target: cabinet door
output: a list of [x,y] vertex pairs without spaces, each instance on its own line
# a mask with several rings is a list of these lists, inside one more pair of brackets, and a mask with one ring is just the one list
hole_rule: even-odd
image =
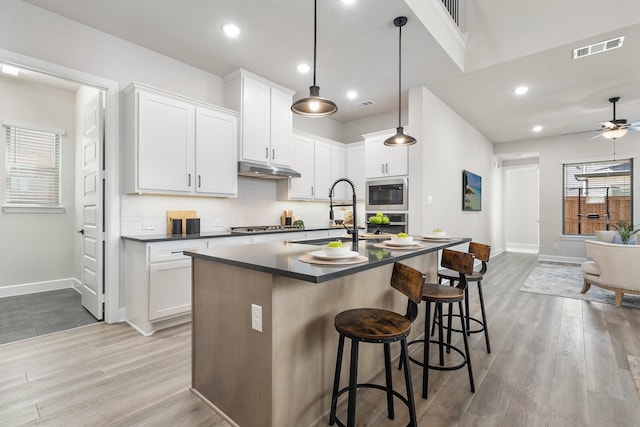
[[329,193],[329,189],[332,183],[331,178],[331,144],[327,142],[315,140],[315,175],[314,184],[315,188],[314,195],[314,200],[329,200],[328,193]]
[[314,154],[314,140],[308,137],[294,134],[292,137],[293,141],[292,151],[293,155],[293,169],[301,173],[301,177],[297,178],[291,178],[290,183],[290,197],[297,199],[304,199],[308,200],[313,199],[314,191],[314,175],[315,171]]
[[196,133],[195,160],[196,166],[195,189],[196,193],[204,193],[218,195],[233,196],[237,195],[237,120],[234,116],[218,111],[201,108],[196,108]]
[[386,147],[386,153],[387,165],[385,170],[387,176],[393,176],[408,175],[408,147],[404,146],[400,147]]
[[351,179],[355,186],[357,198],[359,200],[365,200],[365,147],[363,143],[355,146],[347,146],[347,175],[349,179]]
[[138,182],[140,190],[179,192],[190,192],[194,181],[193,170],[194,108],[189,104],[163,96],[142,92],[138,92],[138,113],[137,168]]
[[[331,144],[331,170],[330,185],[338,179],[347,177],[346,170],[346,149],[339,143]],[[344,183],[339,183],[334,190],[334,200],[342,201],[351,200],[352,190],[348,184]]]
[[373,178],[385,176],[386,160],[386,148],[383,143],[384,139],[376,139],[365,142],[365,154],[366,178]]
[[174,315],[185,313],[191,311],[191,259],[187,260],[155,263],[150,264],[149,305],[149,319],[152,320]]
[[243,88],[242,115],[241,119],[242,133],[241,156],[244,160],[248,160],[263,163],[268,163],[271,155],[270,152],[270,87],[263,83],[248,76],[243,76]]
[[292,96],[287,93],[271,88],[271,118],[270,147],[271,151],[270,156],[270,160],[272,164],[283,166],[291,166],[293,157],[291,152],[292,144],[292,113],[291,108],[292,100]]

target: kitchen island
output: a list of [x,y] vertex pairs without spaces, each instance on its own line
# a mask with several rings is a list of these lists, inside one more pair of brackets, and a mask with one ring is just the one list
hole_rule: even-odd
[[[300,261],[299,257],[321,248],[310,244],[277,242],[186,251],[192,258],[192,390],[228,419],[239,426],[308,426],[328,415],[338,338],[333,321],[335,315],[344,310],[359,307],[378,307],[405,313],[407,299],[389,286],[393,263],[399,261],[425,272],[429,280],[435,280],[437,268],[437,250],[469,242],[468,237],[438,242],[421,242],[423,247],[414,250],[378,248],[375,240],[359,241],[358,253],[366,258],[362,263],[336,266],[312,264]],[[377,346],[363,345],[360,352],[359,381],[369,380],[383,370],[382,354]],[[421,313],[413,324],[410,340],[422,335],[424,317]],[[399,354],[399,346],[392,346],[393,356]],[[260,319],[255,319],[257,306],[261,310]]]

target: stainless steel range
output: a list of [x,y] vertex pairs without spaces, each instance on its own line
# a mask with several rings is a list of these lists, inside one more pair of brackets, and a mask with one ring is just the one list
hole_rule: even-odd
[[293,225],[267,225],[265,226],[258,226],[236,227],[231,227],[230,229],[232,234],[251,234],[262,233],[283,232],[297,230],[301,228]]

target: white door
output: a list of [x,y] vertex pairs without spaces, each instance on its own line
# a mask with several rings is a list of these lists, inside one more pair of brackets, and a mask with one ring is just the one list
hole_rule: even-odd
[[104,186],[103,146],[104,136],[104,93],[96,89],[83,87],[88,93],[83,99],[83,104],[77,106],[82,112],[84,118],[80,169],[82,182],[81,186],[82,218],[83,227],[81,233],[83,238],[82,251],[82,275],[81,298],[82,304],[97,320],[102,320],[104,315],[104,282],[103,278],[104,254]]

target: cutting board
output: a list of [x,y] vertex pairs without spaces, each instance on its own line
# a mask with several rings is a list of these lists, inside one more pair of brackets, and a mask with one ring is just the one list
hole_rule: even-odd
[[167,218],[167,232],[171,234],[171,219],[182,219],[182,234],[186,234],[186,218],[197,218],[195,210],[169,210],[166,212]]

